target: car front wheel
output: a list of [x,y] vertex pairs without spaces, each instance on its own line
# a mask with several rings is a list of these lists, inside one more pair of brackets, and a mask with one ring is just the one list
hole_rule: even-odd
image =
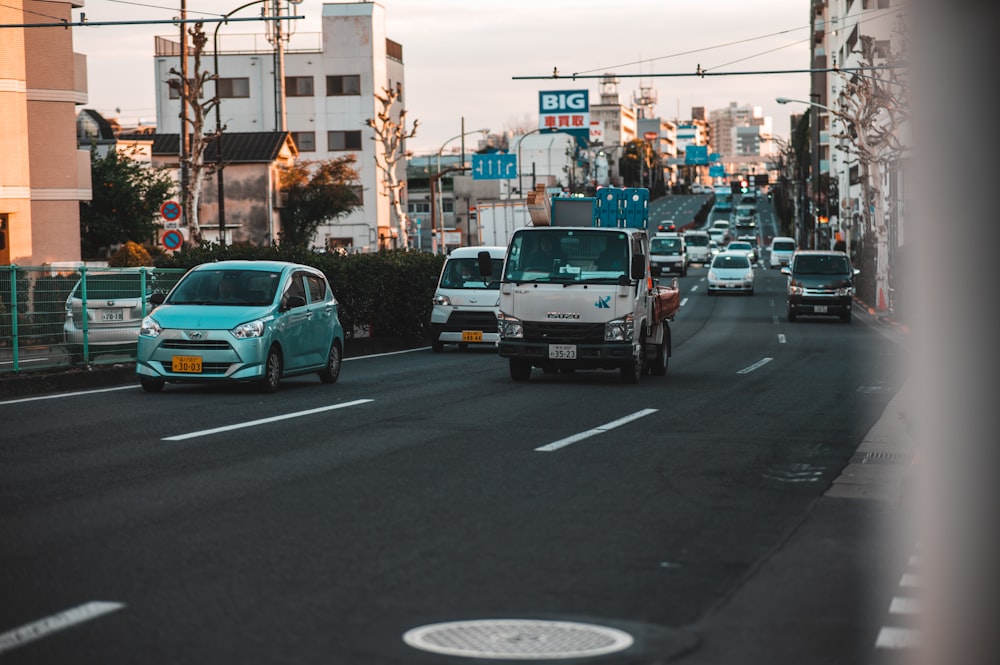
[[154,393],[162,391],[165,384],[165,380],[144,377],[140,377],[140,383],[142,388],[145,392]]
[[268,352],[264,367],[264,376],[258,381],[258,386],[261,392],[268,393],[273,393],[277,391],[282,373],[282,361],[281,356],[277,348],[272,346]]

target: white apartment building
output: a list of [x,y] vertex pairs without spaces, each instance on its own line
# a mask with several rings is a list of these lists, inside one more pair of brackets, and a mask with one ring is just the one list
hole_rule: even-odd
[[[220,120],[226,132],[252,132],[289,131],[296,145],[300,160],[323,161],[349,154],[356,155],[363,205],[358,211],[319,227],[314,246],[364,251],[397,246],[399,221],[394,218],[383,175],[376,165],[375,152],[384,150],[365,120],[376,117],[382,107],[375,97],[386,89],[399,91],[405,105],[405,82],[402,45],[386,37],[384,7],[376,2],[340,2],[323,4],[322,33],[294,33],[294,21],[283,21],[280,31],[268,27],[269,41],[263,34],[249,35],[227,34],[234,29],[224,25],[219,31],[217,55],[214,51],[214,28],[205,29],[210,38],[199,67],[212,73],[217,56],[219,81],[206,84],[205,96],[220,95]],[[180,99],[166,82],[174,77],[169,69],[180,70],[178,38],[158,37],[155,61],[157,121],[158,133],[180,134]],[[276,54],[275,36],[279,31],[283,40],[280,59]],[[210,115],[205,131],[215,131],[215,118]],[[194,77],[193,59],[189,57],[189,77]],[[405,180],[405,163],[399,166],[401,180]]]

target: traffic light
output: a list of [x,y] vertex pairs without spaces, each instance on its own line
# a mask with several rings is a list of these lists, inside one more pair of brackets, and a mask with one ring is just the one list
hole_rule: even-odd
[[740,184],[740,191],[743,195],[744,194],[748,193],[749,189],[748,187],[749,183],[746,179],[741,179]]

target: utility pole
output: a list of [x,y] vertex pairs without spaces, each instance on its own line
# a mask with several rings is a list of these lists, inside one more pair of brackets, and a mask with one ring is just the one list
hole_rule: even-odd
[[188,182],[189,178],[188,157],[190,150],[187,118],[188,80],[188,60],[186,12],[186,0],[181,0],[180,51],[181,90],[180,95],[181,106],[180,117],[180,140],[179,145],[182,225],[187,226],[189,218],[189,211]]

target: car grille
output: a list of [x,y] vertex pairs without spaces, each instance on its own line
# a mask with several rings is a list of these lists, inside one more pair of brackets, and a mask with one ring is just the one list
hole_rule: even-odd
[[227,351],[231,350],[231,346],[228,342],[217,340],[189,340],[174,339],[162,341],[160,348],[165,349],[185,351]]
[[451,312],[448,321],[449,326],[493,331],[497,330],[497,320],[494,312],[482,312],[458,310]]
[[531,341],[542,340],[548,343],[572,343],[576,344],[603,343],[604,339],[605,325],[601,323],[594,323],[580,324],[570,323],[524,322],[524,338]]

